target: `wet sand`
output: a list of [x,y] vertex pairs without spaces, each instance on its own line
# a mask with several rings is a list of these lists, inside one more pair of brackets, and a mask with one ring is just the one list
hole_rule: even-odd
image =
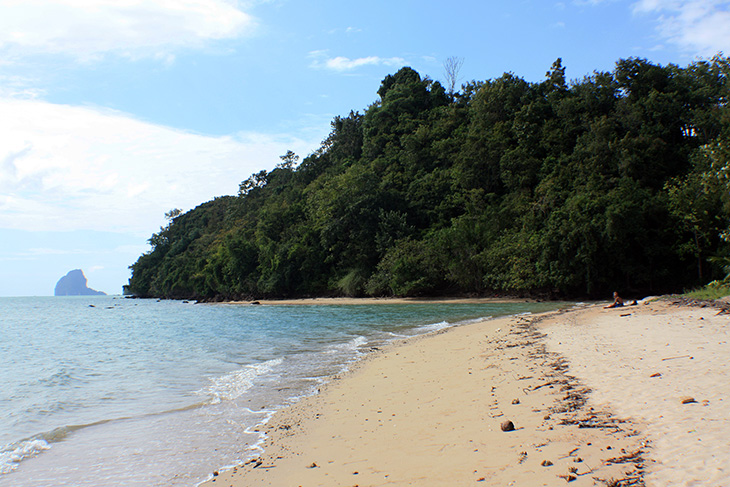
[[[730,485],[729,413],[728,316],[712,308],[692,308],[655,302],[619,309],[591,306],[583,309],[485,321],[402,342],[372,353],[350,372],[329,382],[319,393],[280,412],[261,430],[268,434],[263,453],[254,460],[214,476],[205,486],[357,486],[410,485],[429,486],[474,485],[607,485],[620,479],[622,485]],[[515,430],[502,432],[502,422],[512,421]]]

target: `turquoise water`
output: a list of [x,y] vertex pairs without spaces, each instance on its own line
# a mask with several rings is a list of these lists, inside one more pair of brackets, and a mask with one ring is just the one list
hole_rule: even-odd
[[283,406],[313,392],[327,377],[342,371],[355,359],[395,338],[419,334],[485,317],[555,309],[558,303],[418,304],[260,306],[242,305],[204,305],[173,301],[138,300],[104,296],[80,297],[0,298],[0,486],[194,486],[214,470],[255,456],[261,437],[252,430]]

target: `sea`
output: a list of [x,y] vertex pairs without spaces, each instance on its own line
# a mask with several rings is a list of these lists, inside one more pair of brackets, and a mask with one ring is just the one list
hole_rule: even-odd
[[0,298],[0,487],[123,486],[196,486],[217,471],[259,455],[262,438],[256,427],[266,423],[276,411],[318,391],[318,387],[334,375],[342,373],[357,360],[397,339],[429,333],[491,317],[547,311],[567,303],[434,303],[327,305],[198,304],[184,301],[128,299],[121,296]]

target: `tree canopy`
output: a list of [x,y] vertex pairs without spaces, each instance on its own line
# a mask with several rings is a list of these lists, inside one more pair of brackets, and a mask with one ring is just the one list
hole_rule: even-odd
[[364,111],[333,119],[331,133],[316,151],[302,159],[289,150],[271,172],[261,171],[241,182],[238,196],[219,197],[185,213],[171,212],[169,224],[150,238],[152,248],[134,263],[127,293],[148,297],[215,299],[328,295],[543,294],[553,296],[603,296],[616,289],[629,293],[655,293],[680,290],[722,276],[721,263],[728,263],[730,116],[728,109],[730,61],[718,56],[685,66],[662,66],[637,58],[619,60],[612,72],[598,72],[568,83],[560,58],[551,66],[542,82],[529,82],[509,72],[493,80],[468,82],[457,92],[406,67],[385,78],[377,91],[378,99]]

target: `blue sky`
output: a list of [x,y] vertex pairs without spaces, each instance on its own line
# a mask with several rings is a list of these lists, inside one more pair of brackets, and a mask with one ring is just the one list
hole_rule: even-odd
[[146,240],[165,223],[164,212],[174,208],[189,209],[216,196],[236,194],[239,182],[260,169],[270,170],[288,149],[304,156],[315,150],[328,133],[332,117],[363,109],[375,101],[382,78],[404,66],[443,81],[443,61],[452,55],[463,59],[461,81],[492,79],[508,71],[531,81],[541,81],[555,58],[562,57],[568,79],[579,79],[595,70],[611,70],[618,59],[636,56],[661,64],[681,64],[730,50],[730,0],[516,0],[512,2],[485,0],[442,2],[400,0],[357,2],[324,0],[5,0],[0,1],[0,296],[51,295],[57,280],[73,268],[83,268],[92,288],[118,294],[129,277],[128,267],[148,247]]

